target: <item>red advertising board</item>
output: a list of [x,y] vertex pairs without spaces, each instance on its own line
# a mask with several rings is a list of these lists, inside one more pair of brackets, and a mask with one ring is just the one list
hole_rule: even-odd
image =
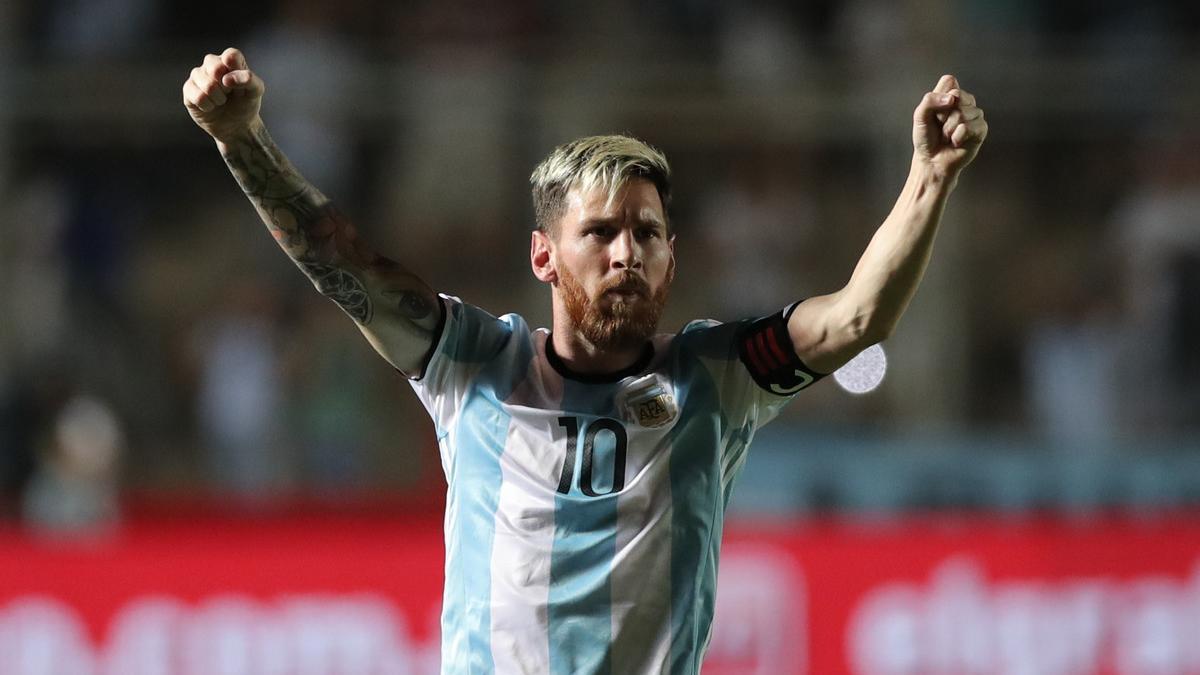
[[[730,523],[723,550],[715,631],[704,670],[707,675],[758,674],[1122,674],[1200,673],[1200,517],[1178,516],[1141,520],[1013,521],[977,516],[874,522]],[[109,536],[83,542],[41,539],[13,529],[0,530],[0,673],[19,675],[224,675],[413,674],[437,672],[437,621],[443,557],[440,523],[424,519],[343,516],[222,520],[148,520],[131,523]]]

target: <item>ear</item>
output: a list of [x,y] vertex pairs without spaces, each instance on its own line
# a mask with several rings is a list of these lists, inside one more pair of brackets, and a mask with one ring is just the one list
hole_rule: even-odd
[[531,266],[534,276],[540,281],[551,284],[557,283],[558,277],[553,258],[553,241],[548,234],[540,230],[534,230],[531,235]]
[[672,282],[674,279],[676,269],[675,248],[675,235],[673,234],[669,236],[668,241],[670,255],[668,272],[667,273],[667,279],[668,283]]

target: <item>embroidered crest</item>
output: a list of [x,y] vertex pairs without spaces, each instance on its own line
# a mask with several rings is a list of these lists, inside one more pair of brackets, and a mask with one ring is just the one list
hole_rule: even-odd
[[673,394],[665,382],[657,374],[650,374],[632,382],[619,396],[618,405],[624,416],[626,421],[643,427],[656,428],[669,424],[679,413]]

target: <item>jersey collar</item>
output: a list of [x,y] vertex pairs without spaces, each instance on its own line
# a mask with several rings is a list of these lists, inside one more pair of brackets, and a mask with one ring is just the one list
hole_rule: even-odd
[[655,350],[652,341],[647,341],[641,354],[635,362],[629,366],[617,371],[606,373],[579,373],[572,370],[563,362],[554,349],[552,338],[552,333],[547,332],[545,351],[547,360],[553,369],[564,378],[586,383],[613,383],[630,376],[641,373],[648,365],[653,358]]

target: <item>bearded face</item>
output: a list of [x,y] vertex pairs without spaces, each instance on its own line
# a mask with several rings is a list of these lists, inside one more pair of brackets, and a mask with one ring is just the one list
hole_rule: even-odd
[[576,277],[564,267],[559,269],[559,285],[567,313],[572,323],[587,340],[598,348],[608,350],[633,349],[643,344],[654,335],[669,295],[671,274],[653,294],[644,280],[632,273],[626,273],[600,286],[594,295],[590,295]]
[[675,271],[674,242],[656,186],[648,180],[633,177],[611,194],[607,189],[571,190],[566,195],[563,215],[550,231],[534,231],[531,240],[531,264],[536,277],[553,286],[555,329],[575,336],[601,352],[628,352],[642,347],[654,334],[665,306]]

